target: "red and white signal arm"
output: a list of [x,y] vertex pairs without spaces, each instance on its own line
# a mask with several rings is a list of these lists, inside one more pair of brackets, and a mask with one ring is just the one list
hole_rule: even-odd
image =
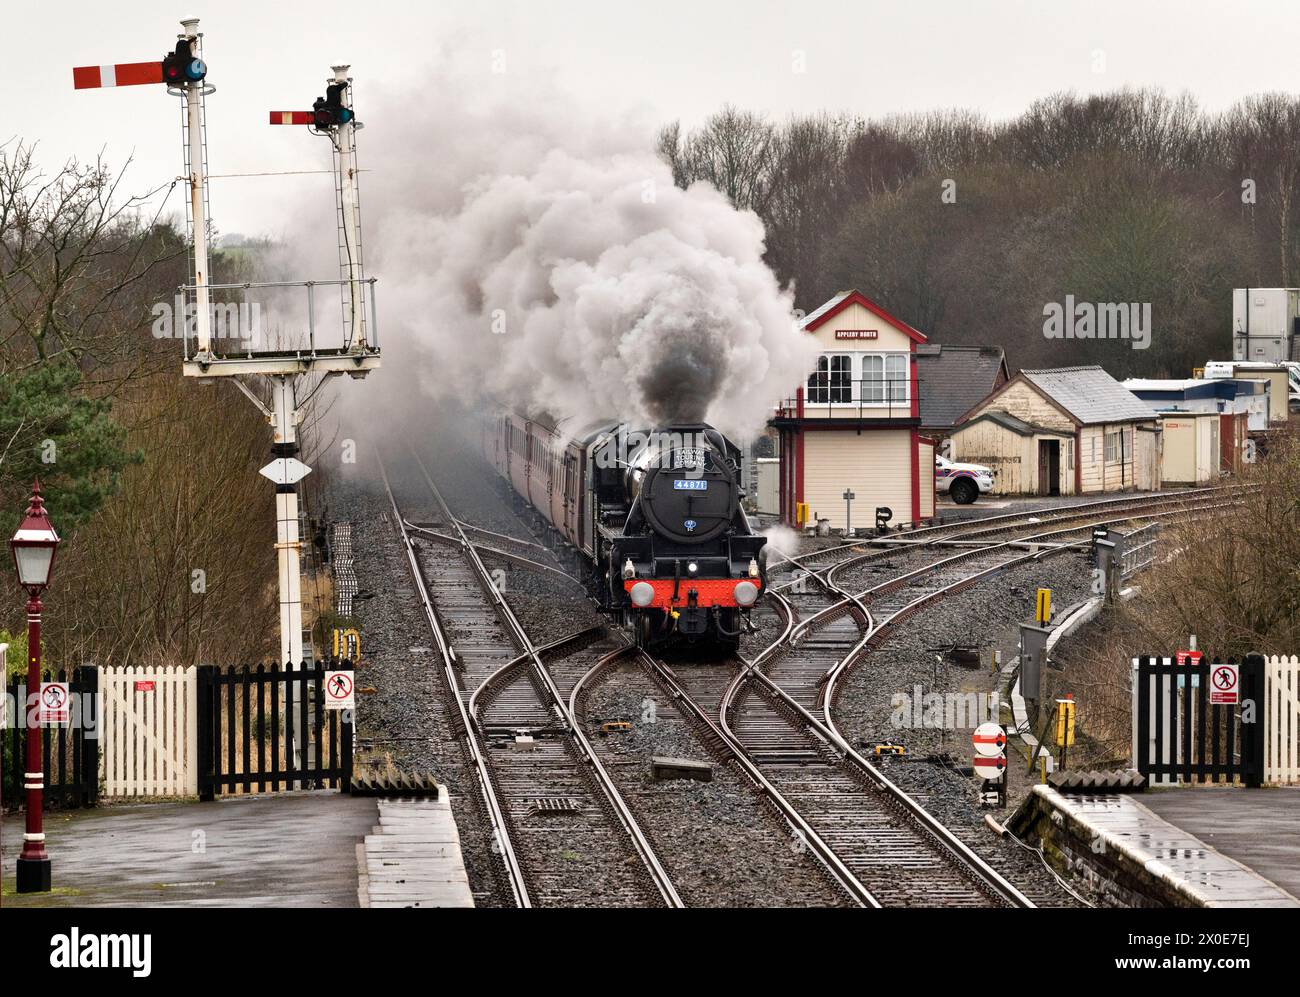
[[993,757],[1004,753],[1007,741],[1005,731],[1001,725],[993,722],[985,722],[977,727],[973,733],[972,738],[973,747],[978,755],[986,757]]
[[163,82],[162,61],[134,63],[110,64],[100,66],[78,67],[73,68],[74,89],[106,88],[133,85],[159,84]]
[[1239,666],[1235,664],[1224,664],[1216,663],[1211,666],[1210,679],[1210,701],[1212,705],[1237,705],[1240,701],[1240,675]]
[[325,709],[330,710],[354,709],[355,704],[354,673],[350,670],[325,671],[324,689],[325,695]]
[[1002,778],[1006,770],[1007,762],[1005,754],[1001,754],[994,756],[985,756],[977,755],[973,760],[973,766],[975,774],[986,779],[996,781]]
[[1202,651],[1181,650],[1176,653],[1176,664],[1179,666],[1198,665],[1202,662],[1204,655]]

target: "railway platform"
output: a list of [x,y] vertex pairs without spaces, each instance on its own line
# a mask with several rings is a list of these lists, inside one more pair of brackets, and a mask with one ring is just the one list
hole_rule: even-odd
[[1131,793],[1064,793],[1040,784],[1008,823],[1008,829],[1024,842],[1040,846],[1053,864],[1083,879],[1107,905],[1236,908],[1300,908],[1300,833],[1294,822],[1300,790],[1192,787]]
[[[210,802],[143,803],[47,813],[45,822],[56,887],[52,893],[20,895],[13,892],[14,864],[22,842],[22,814],[5,816],[1,870],[4,907],[336,907],[381,906],[367,901],[365,883],[377,874],[365,864],[370,840],[389,829],[383,815],[391,801],[322,791],[229,797]],[[441,811],[425,809],[425,817],[439,811],[442,820],[408,819],[406,836],[388,837],[387,847],[398,852],[406,868],[421,865],[427,878],[430,868],[449,884],[466,875],[444,793]],[[436,899],[459,906],[470,905],[467,881],[462,891],[442,887]]]

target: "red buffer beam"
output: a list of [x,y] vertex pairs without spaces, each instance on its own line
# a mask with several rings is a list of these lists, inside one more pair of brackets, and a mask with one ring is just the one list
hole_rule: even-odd
[[101,66],[77,67],[73,69],[74,89],[102,88],[133,85],[158,84],[163,82],[163,67],[160,61],[134,63],[113,64]]
[[310,125],[314,123],[314,111],[270,111],[270,125]]

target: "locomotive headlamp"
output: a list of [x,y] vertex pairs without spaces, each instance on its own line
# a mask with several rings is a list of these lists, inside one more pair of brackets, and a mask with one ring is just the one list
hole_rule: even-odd
[[757,585],[749,581],[741,581],[735,587],[734,592],[734,596],[738,605],[748,607],[754,604],[758,596],[759,590]]
[[693,561],[687,563],[687,567],[688,573],[693,574],[697,573],[698,569],[698,564]]
[[622,576],[624,580],[629,580],[635,577],[636,572],[635,567],[631,559],[627,558],[622,567]]
[[649,606],[654,597],[654,588],[650,583],[643,581],[639,581],[632,586],[629,593],[631,600],[636,607],[643,608]]
[[760,571],[758,563],[755,558],[751,558],[748,568],[748,577],[755,578],[759,577]]

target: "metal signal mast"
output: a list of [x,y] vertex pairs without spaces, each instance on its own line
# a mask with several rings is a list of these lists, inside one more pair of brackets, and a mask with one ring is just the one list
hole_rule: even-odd
[[[280,600],[281,659],[292,670],[304,662],[299,552],[301,547],[296,485],[311,469],[299,460],[298,427],[307,404],[326,381],[343,373],[359,379],[380,366],[373,278],[364,277],[355,142],[356,121],[347,66],[335,66],[325,93],[310,112],[271,112],[271,124],[303,124],[332,141],[339,237],[340,278],[336,280],[213,284],[209,272],[209,226],[207,146],[204,98],[216,89],[207,83],[198,19],[185,19],[175,47],[162,61],[75,68],[75,89],[165,83],[169,94],[184,97],[183,144],[189,202],[192,280],[177,290],[184,315],[175,318],[183,340],[183,374],[208,384],[227,377],[264,413],[273,429],[272,462],[260,471],[276,485],[277,530],[276,537]],[[256,321],[262,298],[281,300],[295,290],[304,296],[306,334],[269,341]],[[317,288],[336,285],[341,293],[343,320],[337,335],[318,336]],[[250,376],[267,377],[272,401],[269,407],[243,379]],[[230,316],[232,307],[239,318],[237,336],[214,319],[219,315]],[[292,732],[295,755],[308,743],[295,715]]]

